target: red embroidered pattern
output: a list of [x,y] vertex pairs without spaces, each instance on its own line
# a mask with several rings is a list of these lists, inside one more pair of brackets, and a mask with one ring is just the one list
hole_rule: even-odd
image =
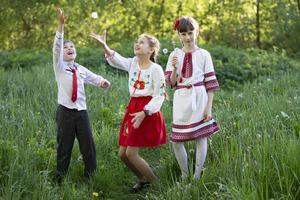
[[192,57],[192,53],[186,53],[184,57],[183,64],[182,72],[182,76],[185,78],[187,78],[191,77],[193,72]]
[[190,132],[186,133],[181,133],[172,131],[171,138],[171,140],[176,142],[179,141],[185,141],[194,140],[192,139],[207,137],[218,132],[219,130],[218,124],[214,123],[207,126],[201,128],[195,131]]
[[144,81],[136,80],[133,86],[134,88],[139,89],[144,89],[145,87],[145,82]]
[[217,80],[215,79],[208,81],[205,82],[205,87],[207,91],[214,91],[219,89],[219,84]]

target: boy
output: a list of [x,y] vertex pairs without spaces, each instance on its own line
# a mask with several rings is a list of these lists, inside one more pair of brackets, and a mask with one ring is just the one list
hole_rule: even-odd
[[57,141],[58,145],[57,150],[57,167],[56,182],[61,183],[62,179],[67,173],[75,137],[78,139],[81,154],[82,154],[85,167],[84,172],[84,176],[88,179],[95,170],[96,168],[96,154],[95,147],[86,106],[86,100],[84,88],[84,83],[90,84],[104,88],[108,88],[110,85],[109,81],[93,73],[84,67],[75,62],[76,54],[76,50],[73,42],[64,40],[63,35],[65,19],[63,12],[60,8],[57,8],[57,13],[59,24],[54,41],[53,50],[53,65],[58,88],[58,107],[56,115],[57,131]]

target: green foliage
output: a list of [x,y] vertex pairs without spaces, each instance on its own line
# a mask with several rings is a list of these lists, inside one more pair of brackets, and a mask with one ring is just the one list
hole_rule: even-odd
[[19,49],[21,50],[7,51],[0,51],[0,67],[5,69],[12,68],[29,68],[36,65],[45,65],[49,63],[50,61],[50,53],[44,50],[39,50]]
[[296,68],[290,61],[290,59],[283,53],[276,52],[272,53],[265,51],[251,48],[244,51],[218,46],[207,46],[212,55],[213,60],[217,74],[218,79],[222,85],[228,88],[245,82],[254,80],[260,76],[270,75],[275,73],[279,74],[285,71],[292,71]]
[[[209,50],[212,56],[217,76],[222,88],[232,88],[238,85],[255,79],[262,76],[281,73],[284,71],[294,71],[295,66],[286,55],[284,51],[275,50],[274,53],[252,48],[247,49],[244,51],[222,46],[205,45],[203,48]],[[5,69],[12,68],[30,68],[35,65],[44,65],[52,62],[52,60],[50,52],[30,50],[17,50],[13,51],[4,51],[0,52],[0,67],[4,67]],[[102,50],[98,47],[94,47],[92,48],[77,48],[77,55],[76,62],[89,68],[94,68],[106,63]],[[161,52],[157,61],[164,69],[165,67],[170,53],[174,47],[171,41],[163,40],[161,42]],[[127,42],[123,44],[115,44],[114,46],[116,50],[123,55],[133,57],[132,43]],[[116,70],[108,67],[107,71],[115,72]],[[168,53],[163,53],[163,49],[167,49]],[[179,47],[179,44],[175,45]]]
[[[251,1],[253,0],[239,1],[201,0],[202,1],[178,0],[156,0],[148,1],[144,0],[114,1],[95,0],[91,1],[74,0],[46,1],[28,0],[24,1],[10,0],[2,0],[0,11],[0,43],[1,49],[16,49],[20,48],[41,49],[50,48],[57,25],[57,19],[55,9],[56,6],[60,6],[67,17],[65,28],[65,33],[66,37],[72,40],[81,47],[89,46],[95,42],[87,38],[90,31],[101,33],[106,29],[108,32],[108,40],[110,44],[116,44],[120,42],[132,41],[140,34],[146,32],[155,35],[160,39],[165,38],[176,38],[176,34],[172,31],[172,26],[175,19],[180,16],[193,16],[200,24],[200,33],[201,41],[205,43],[220,44],[235,48],[248,48],[257,47],[257,41],[258,31],[260,34],[260,46],[265,49],[272,49],[276,47],[287,50],[288,54],[295,54],[299,52],[300,40],[300,1],[279,0],[273,1]],[[257,20],[257,2],[260,2],[259,22]],[[97,12],[99,16],[96,20],[91,17],[92,12]]]

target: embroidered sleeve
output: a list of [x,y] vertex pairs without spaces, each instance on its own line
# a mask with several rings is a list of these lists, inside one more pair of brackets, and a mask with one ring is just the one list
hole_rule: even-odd
[[164,74],[162,68],[159,66],[153,70],[152,78],[153,84],[153,92],[151,101],[144,107],[144,110],[148,110],[150,115],[159,111],[162,105],[165,98],[166,93],[165,92],[165,86],[166,86]]
[[106,58],[109,64],[114,67],[129,72],[130,68],[133,58],[126,58],[122,56],[118,53],[114,51],[111,56],[106,56]]
[[210,90],[210,92],[215,91],[219,89],[219,84],[216,77],[212,60],[210,53],[207,52],[207,54],[205,58],[204,75],[204,81],[205,87],[208,93]]
[[53,48],[53,65],[55,72],[61,65],[62,67],[63,57],[63,33],[61,33],[57,31],[54,39]]

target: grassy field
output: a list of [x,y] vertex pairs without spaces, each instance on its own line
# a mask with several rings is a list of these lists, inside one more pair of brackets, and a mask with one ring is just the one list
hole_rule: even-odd
[[[83,165],[77,143],[74,147],[68,176],[60,188],[52,182],[56,159],[56,146],[55,113],[57,105],[56,100],[57,88],[51,64],[35,67],[25,70],[12,70],[6,71],[0,68],[0,123],[1,127],[0,142],[0,199],[6,200],[27,199],[58,199],[81,199],[167,199],[171,200],[194,199],[300,199],[300,80],[299,71],[292,74],[283,74],[272,77],[264,77],[230,91],[220,90],[215,96],[214,113],[221,127],[221,131],[209,140],[208,156],[205,165],[204,175],[201,181],[196,182],[191,179],[185,182],[180,181],[180,173],[170,143],[158,149],[148,149],[142,150],[142,155],[148,160],[160,179],[153,187],[141,194],[128,194],[128,189],[135,181],[133,175],[126,169],[117,156],[118,148],[117,144],[119,127],[125,107],[129,99],[127,88],[127,78],[123,72],[102,67],[94,68],[94,72],[101,74],[113,83],[111,89],[106,91],[90,86],[86,87],[88,105],[97,152],[98,169],[90,184],[86,184],[82,179]],[[171,123],[171,110],[172,100],[164,102],[163,111],[169,131]],[[190,158],[189,163],[194,163],[194,143],[190,141],[187,145]]]

